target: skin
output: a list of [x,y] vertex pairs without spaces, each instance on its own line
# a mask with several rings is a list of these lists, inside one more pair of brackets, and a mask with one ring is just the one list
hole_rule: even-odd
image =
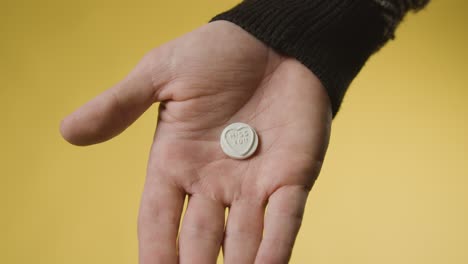
[[[287,263],[300,227],[308,194],[320,171],[328,144],[332,118],[330,103],[325,90],[315,75],[297,60],[280,55],[234,24],[223,20],[206,25],[149,52],[123,81],[98,96],[64,119],[61,124],[61,133],[66,140],[75,145],[89,145],[105,141],[117,135],[130,125],[150,106],[159,101],[158,122],[150,154],[145,185],[142,197],[138,225],[140,264],[161,263],[215,263],[221,247],[227,264],[252,263]],[[247,160],[234,160],[224,155],[219,144],[219,137],[224,127],[233,122],[244,122],[255,128],[259,136],[259,145],[256,153]],[[190,199],[182,222],[181,216],[186,194]],[[225,219],[226,207],[229,209],[227,223]]]

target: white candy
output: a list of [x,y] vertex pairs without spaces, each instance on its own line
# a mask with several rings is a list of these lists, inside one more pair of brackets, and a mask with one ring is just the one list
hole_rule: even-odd
[[220,142],[221,147],[224,153],[230,157],[236,159],[245,159],[253,155],[257,148],[258,144],[258,136],[256,132],[253,128],[248,125],[244,123],[233,123],[226,127],[223,131],[221,135]]

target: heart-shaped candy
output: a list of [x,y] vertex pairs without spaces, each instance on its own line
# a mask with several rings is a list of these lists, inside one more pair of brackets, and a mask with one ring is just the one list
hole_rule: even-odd
[[255,151],[257,147],[258,143],[258,137],[254,129],[248,125],[243,123],[233,123],[225,128],[222,133],[220,141],[221,146],[224,152],[229,156],[236,159],[243,159],[247,158],[252,155]]

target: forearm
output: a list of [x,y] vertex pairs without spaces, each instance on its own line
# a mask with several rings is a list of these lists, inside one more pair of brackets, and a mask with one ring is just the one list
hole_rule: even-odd
[[423,7],[429,0],[247,0],[232,9],[215,17],[213,20],[228,20],[238,25],[280,53],[296,58],[306,66],[319,78],[326,89],[332,105],[334,117],[338,111],[347,88],[369,57],[390,39],[394,37],[394,31],[398,24],[409,10],[417,10]]

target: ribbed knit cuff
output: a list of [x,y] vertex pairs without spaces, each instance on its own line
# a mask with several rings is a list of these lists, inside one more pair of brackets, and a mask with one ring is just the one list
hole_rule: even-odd
[[349,85],[371,54],[379,48],[386,40],[385,34],[386,24],[382,15],[382,8],[371,0],[246,0],[230,10],[216,16],[211,21],[226,20],[236,24],[281,54],[287,55],[295,58],[311,70],[321,81],[328,93],[332,106],[333,118],[338,111],[342,100]]

